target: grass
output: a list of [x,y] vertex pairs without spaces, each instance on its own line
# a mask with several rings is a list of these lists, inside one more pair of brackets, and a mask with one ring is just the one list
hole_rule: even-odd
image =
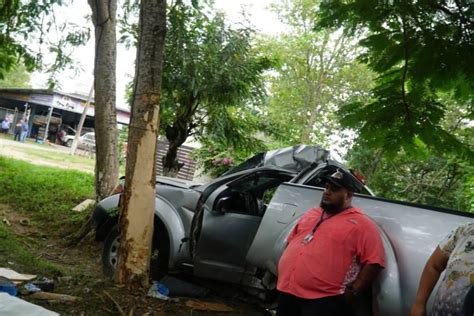
[[[71,208],[83,200],[94,196],[93,175],[81,172],[34,165],[29,163],[0,156],[0,267],[10,268],[20,273],[35,274],[39,277],[45,276],[54,280],[54,292],[76,296],[82,299],[74,304],[51,304],[24,296],[21,298],[64,315],[119,315],[118,306],[128,315],[172,314],[177,315],[209,315],[204,312],[194,311],[185,305],[184,301],[176,302],[166,302],[146,297],[147,288],[129,292],[126,287],[117,286],[103,277],[100,260],[101,245],[94,241],[94,236],[90,234],[81,243],[71,246],[66,238],[78,231],[89,216],[87,210],[80,213],[71,211]],[[237,315],[261,315],[261,313],[250,313],[238,311]],[[26,226],[20,225],[25,217],[29,220]],[[10,225],[3,223],[4,218],[9,219]],[[254,310],[240,304],[244,310]]]
[[[58,266],[40,258],[39,258],[31,253],[26,245],[31,245],[32,238],[23,237],[19,237],[14,234],[5,226],[0,226],[0,266],[5,267],[11,267],[17,269],[19,266],[21,271],[25,269],[30,273],[46,273],[52,275],[59,275],[62,273],[62,269]],[[27,238],[29,240],[30,244],[25,243]]]
[[93,175],[77,171],[67,170],[33,165],[25,162],[9,159],[4,157],[0,157],[0,203],[7,204],[21,211],[29,212],[35,219],[49,221],[54,217],[65,218],[70,216],[69,210],[76,205],[85,199],[94,197],[94,188]]
[[[40,151],[29,148],[18,148],[16,150],[37,158],[42,159],[49,160],[54,162],[73,163],[85,165],[93,169],[95,164],[95,160],[87,157],[79,156],[75,155],[73,156],[68,153],[54,152],[43,150],[45,151]],[[37,146],[45,146],[39,144]]]
[[8,268],[10,263],[14,263],[15,267],[30,273],[41,272],[55,275],[60,274],[61,268],[54,264],[40,258],[37,251],[49,243],[46,239],[53,238],[65,241],[67,236],[79,229],[88,216],[87,212],[72,212],[71,208],[88,198],[94,198],[93,175],[77,171],[73,171],[33,165],[25,162],[11,159],[0,156],[0,203],[6,205],[8,209],[15,211],[10,213],[0,212],[0,219],[13,215],[28,219],[30,227],[38,227],[40,231],[48,232],[48,236],[39,235],[20,235],[12,231],[12,227],[0,222],[0,265]]

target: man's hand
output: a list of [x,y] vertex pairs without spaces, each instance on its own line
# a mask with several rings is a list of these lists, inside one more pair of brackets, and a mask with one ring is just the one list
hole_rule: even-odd
[[353,284],[349,284],[351,285],[346,286],[346,290],[344,291],[344,295],[346,303],[350,305],[352,305],[354,301],[359,293],[358,291],[354,289]]
[[426,316],[426,306],[422,304],[419,304],[415,303],[412,307],[410,311],[409,316]]

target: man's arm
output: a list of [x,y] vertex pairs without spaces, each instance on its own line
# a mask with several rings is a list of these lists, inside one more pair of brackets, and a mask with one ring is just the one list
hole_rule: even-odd
[[354,296],[354,295],[366,290],[366,289],[370,288],[373,282],[383,268],[378,264],[365,264],[362,268],[358,275],[356,280],[348,287],[350,293],[346,293],[350,296]]
[[426,315],[426,305],[431,293],[439,278],[441,273],[443,272],[446,267],[449,258],[445,256],[441,250],[438,245],[428,260],[424,268],[420,281],[418,290],[416,296],[415,302],[410,311],[410,316],[422,316]]

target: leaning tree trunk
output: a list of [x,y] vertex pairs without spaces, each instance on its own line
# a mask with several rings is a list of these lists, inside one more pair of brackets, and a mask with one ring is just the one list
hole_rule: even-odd
[[95,170],[95,175],[96,199],[99,200],[109,195],[117,184],[119,171],[118,148],[118,137],[116,113],[116,19],[117,0],[104,1],[100,0],[88,0],[93,13],[92,18],[95,28],[95,57],[94,70],[95,110],[96,165]]
[[126,169],[126,181],[123,207],[120,218],[120,225],[121,241],[119,251],[119,260],[117,274],[117,282],[127,285],[129,289],[148,286],[148,280],[153,230],[156,173],[155,168],[156,148],[159,126],[159,101],[161,81],[163,52],[166,29],[166,0],[142,0],[140,6],[139,34],[130,127],[129,131],[127,164]]

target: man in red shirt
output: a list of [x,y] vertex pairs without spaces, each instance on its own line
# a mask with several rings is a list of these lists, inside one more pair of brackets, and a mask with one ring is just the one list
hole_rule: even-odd
[[347,172],[341,169],[337,170],[325,178],[326,186],[319,207],[309,209],[301,218],[288,237],[288,245],[279,261],[277,289],[281,292],[278,301],[277,316],[292,315],[326,315],[331,316],[351,314],[350,304],[353,299],[371,286],[372,282],[384,266],[384,251],[383,244],[376,226],[361,210],[352,206],[353,193],[358,191],[355,178]]

